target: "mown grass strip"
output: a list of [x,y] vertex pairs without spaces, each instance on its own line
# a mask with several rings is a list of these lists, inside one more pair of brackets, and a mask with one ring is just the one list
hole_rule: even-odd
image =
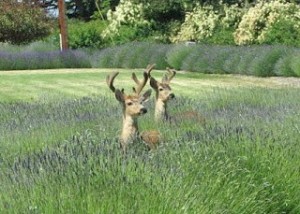
[[[56,70],[44,70],[22,71],[0,72],[0,100],[9,102],[25,100],[37,100],[46,97],[56,97],[62,95],[70,97],[96,96],[109,94],[105,81],[106,76],[108,73],[116,70],[121,72],[116,83],[119,87],[123,87],[130,92],[132,83],[131,74],[133,70],[119,69],[77,69],[73,70],[65,69],[58,69]],[[269,88],[296,87],[300,87],[300,80],[295,78],[282,78],[278,77],[268,78],[261,78],[233,75],[206,75],[198,73],[184,72],[179,72],[174,80],[172,84],[173,90],[183,96],[194,97],[203,95],[206,91],[210,91],[214,88],[221,87],[229,88],[236,87],[265,87]],[[161,78],[165,71],[157,70],[152,73],[157,79]],[[135,72],[140,76],[143,69],[136,69]]]

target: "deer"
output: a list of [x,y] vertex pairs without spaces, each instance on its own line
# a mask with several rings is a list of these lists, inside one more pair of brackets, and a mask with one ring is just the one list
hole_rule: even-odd
[[156,95],[155,104],[155,114],[154,114],[156,123],[157,122],[162,121],[175,122],[179,120],[177,119],[184,120],[182,119],[194,120],[203,124],[205,123],[205,118],[202,116],[197,112],[191,110],[189,111],[182,112],[174,116],[171,116],[168,114],[167,105],[169,101],[175,98],[175,96],[170,85],[171,80],[175,77],[177,71],[173,69],[167,68],[166,67],[167,73],[165,74],[160,82],[151,76],[151,71],[152,70],[148,71],[148,76],[150,79],[150,85],[154,90]]
[[172,69],[167,68],[168,74],[164,75],[161,82],[158,81],[150,75],[151,69],[148,73],[148,77],[150,78],[150,85],[154,90],[156,95],[155,106],[155,121],[162,121],[160,120],[166,121],[170,119],[170,117],[168,114],[167,109],[167,105],[168,101],[175,98],[175,96],[170,86],[170,83],[176,74],[176,71]]
[[154,66],[148,66],[146,71],[143,74],[143,79],[139,81],[134,72],[132,74],[132,78],[137,86],[133,88],[133,94],[125,94],[124,89],[116,89],[114,85],[114,81],[117,76],[120,72],[114,72],[107,76],[106,81],[110,89],[115,95],[115,97],[119,102],[122,106],[123,120],[123,124],[121,134],[119,138],[120,145],[124,153],[128,145],[140,139],[151,149],[155,149],[157,144],[160,140],[160,135],[158,131],[145,131],[140,134],[138,124],[138,117],[139,117],[147,113],[147,109],[144,107],[143,103],[147,101],[151,95],[152,90],[148,89],[145,93],[141,94],[141,93],[147,82],[148,78],[148,73],[152,70]]

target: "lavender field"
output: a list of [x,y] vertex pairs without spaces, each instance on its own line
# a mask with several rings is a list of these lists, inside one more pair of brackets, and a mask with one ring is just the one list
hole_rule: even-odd
[[[206,124],[188,119],[169,124],[155,124],[153,119],[154,97],[147,103],[148,113],[139,120],[141,130],[159,129],[164,138],[157,150],[150,152],[142,143],[131,148],[125,156],[121,154],[117,140],[121,127],[121,108],[107,87],[105,81],[105,76],[114,69],[70,69],[64,70],[17,71],[0,72],[0,213],[7,213],[250,213],[299,213],[300,175],[300,111],[299,80],[295,78],[262,78],[227,75],[208,75],[196,73],[179,72],[172,84],[176,99],[169,104],[170,114],[175,115],[183,111],[193,110],[205,117]],[[129,77],[133,70],[120,70],[120,76],[115,84],[122,85],[128,92],[133,84]],[[155,74],[159,79],[162,75],[163,71],[156,70]]]

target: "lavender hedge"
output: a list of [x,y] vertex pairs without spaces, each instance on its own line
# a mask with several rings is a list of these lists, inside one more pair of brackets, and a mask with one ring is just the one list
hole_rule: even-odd
[[29,51],[16,53],[0,51],[0,70],[19,70],[42,69],[66,68],[90,68],[91,64],[87,54],[81,51],[75,50],[66,51],[62,52],[58,51],[51,51],[43,52]]
[[215,46],[199,44],[192,45],[178,44],[161,44],[142,42],[131,42],[123,45],[97,50],[88,49],[84,50],[71,50],[64,52],[55,51],[40,44],[25,48],[25,51],[13,51],[5,47],[3,52],[0,49],[0,70],[33,69],[72,68],[143,68],[150,64],[155,63],[157,69],[164,69],[167,67],[172,67],[176,69],[205,73],[216,73],[221,74],[225,73],[232,74],[239,74],[259,76],[300,76],[300,69],[299,62],[300,48],[284,46]]

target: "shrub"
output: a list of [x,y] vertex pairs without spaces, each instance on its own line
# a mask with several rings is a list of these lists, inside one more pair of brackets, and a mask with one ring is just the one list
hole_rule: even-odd
[[292,70],[290,64],[291,66],[291,58],[289,54],[288,56],[286,56],[282,58],[277,61],[274,67],[274,73],[278,76],[293,76],[295,75]]
[[222,45],[233,45],[235,44],[233,35],[234,31],[234,29],[230,28],[224,28],[220,26],[220,27],[215,28],[211,37],[206,38],[201,41],[201,43],[211,44]]
[[27,52],[13,53],[4,52],[0,52],[0,70],[18,70],[41,69],[65,68],[86,68],[91,67],[89,60],[86,54],[80,51],[68,51],[62,52],[58,51],[40,52],[31,52]]
[[292,71],[295,76],[300,77],[300,60],[299,62],[300,57],[300,53],[297,54],[291,58],[291,64],[290,66]]
[[182,64],[185,59],[190,53],[192,49],[192,47],[186,45],[180,44],[181,45],[177,45],[170,49],[167,53],[166,58],[169,65],[176,69],[182,69]]
[[100,51],[94,53],[92,63],[93,67],[100,67],[131,68],[145,68],[149,64],[155,63],[157,69],[165,69],[168,65],[165,58],[166,54],[169,49],[169,45],[156,44],[152,43],[142,42],[133,42],[110,48],[104,49]]
[[51,30],[51,25],[45,13],[42,9],[37,6],[33,4],[23,3],[12,1],[5,0],[0,2],[0,42],[9,42],[13,44],[22,44],[29,43],[36,40],[43,38],[50,34]]
[[102,32],[102,36],[105,38],[113,38],[114,36],[119,34],[120,27],[123,25],[127,25],[136,28],[143,28],[148,25],[150,25],[148,21],[144,19],[143,10],[144,5],[142,4],[136,4],[131,1],[129,1],[121,0],[119,4],[116,8],[115,11],[109,10],[107,14],[107,18],[109,22],[109,24],[107,28]]
[[59,47],[51,43],[42,41],[38,41],[25,45],[12,45],[8,43],[0,43],[0,50],[3,52],[13,53],[26,52],[39,52],[54,51],[59,49]]
[[268,34],[268,31],[272,29],[272,25],[279,20],[289,20],[289,22],[293,24],[295,29],[299,29],[299,19],[298,15],[300,11],[300,6],[293,3],[283,1],[275,0],[269,1],[259,1],[255,6],[251,8],[244,14],[240,23],[234,35],[235,40],[236,44],[242,45],[245,44],[264,43]]
[[171,38],[171,41],[176,42],[191,40],[194,41],[199,41],[202,43],[225,44],[234,44],[233,34],[244,13],[243,9],[237,5],[231,5],[223,4],[219,6],[218,10],[211,6],[198,6],[194,8],[192,12],[187,12],[184,23],[181,26],[180,30],[177,35]]
[[271,26],[270,27],[265,34],[265,39],[262,43],[269,44],[281,44],[293,46],[300,46],[300,27],[296,26],[294,22],[290,20],[286,19],[279,19]]
[[251,75],[260,76],[264,76],[262,77],[277,75],[274,71],[274,67],[277,61],[283,56],[284,52],[284,47],[264,46],[259,48],[260,50],[256,52],[257,54],[252,60],[250,64],[249,65],[249,70]]
[[78,21],[70,21],[68,25],[69,37],[69,46],[74,49],[86,47],[93,48],[99,48],[104,47],[105,43],[105,42],[101,35],[102,31],[106,28],[107,23],[97,20],[93,20],[88,22]]
[[[299,55],[298,49],[293,49],[282,46],[255,46],[245,47],[223,46],[199,45],[192,46],[178,45],[170,49],[167,54],[167,61],[171,67],[184,70],[207,73],[220,73],[243,74],[259,76],[272,76],[276,75],[283,76],[294,76],[298,68],[297,59]],[[295,68],[293,70],[292,68],[293,63]]]
[[[107,25],[108,24],[104,21],[98,20],[94,20],[87,22],[79,20],[73,19],[69,19],[68,22],[68,42],[70,49],[89,48],[93,49],[97,48],[101,48],[105,47],[108,43],[105,39],[102,38],[101,34]],[[47,39],[48,42],[52,43],[57,46],[59,46],[60,42],[59,33],[58,28],[55,33],[54,33],[49,37]]]
[[185,18],[185,22],[183,23],[179,32],[175,37],[171,38],[171,42],[190,41],[188,40],[195,41],[201,41],[201,40],[206,38],[212,36],[213,30],[216,28],[219,17],[219,15],[215,12],[211,6],[198,6],[194,8],[192,12],[187,12]]

